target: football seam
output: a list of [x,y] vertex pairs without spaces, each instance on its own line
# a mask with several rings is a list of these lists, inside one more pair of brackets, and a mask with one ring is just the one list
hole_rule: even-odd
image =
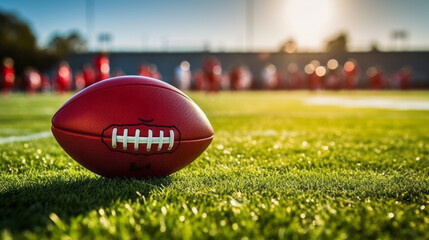
[[[74,131],[67,129],[61,128],[54,125],[53,124],[51,128],[54,128],[65,132],[77,134],[85,136],[97,137],[102,138],[102,135],[93,134],[89,133],[86,133]],[[196,141],[203,140],[215,137],[213,133],[212,135],[205,137],[190,139],[184,139],[176,141],[175,139],[175,142],[179,142]],[[112,139],[110,138],[105,138],[108,139]]]

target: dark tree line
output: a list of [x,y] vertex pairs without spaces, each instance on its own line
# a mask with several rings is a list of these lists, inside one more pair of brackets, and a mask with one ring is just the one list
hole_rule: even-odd
[[17,75],[21,75],[27,66],[31,66],[36,68],[42,72],[49,70],[62,59],[72,53],[87,51],[86,43],[80,35],[76,31],[65,35],[55,34],[46,47],[42,47],[38,46],[36,37],[27,23],[20,19],[14,14],[2,12],[0,10],[0,60],[10,56],[15,62],[15,68]]
[[[341,33],[326,41],[325,50],[327,52],[347,52],[348,50],[348,45],[347,47],[348,41],[348,37],[346,33]],[[295,52],[299,50],[297,44],[293,38],[290,38],[281,44],[279,50],[281,52],[286,52],[290,53]]]

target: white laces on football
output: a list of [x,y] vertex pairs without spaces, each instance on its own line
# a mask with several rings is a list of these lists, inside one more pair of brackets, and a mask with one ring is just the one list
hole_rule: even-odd
[[153,136],[153,131],[149,128],[147,137],[140,137],[140,129],[136,129],[135,136],[128,136],[128,130],[126,127],[123,131],[123,135],[118,135],[118,131],[117,128],[113,128],[112,135],[112,148],[116,148],[118,142],[123,144],[123,150],[127,150],[128,143],[134,143],[134,151],[138,151],[140,144],[146,144],[146,151],[150,151],[153,144],[156,145],[157,143],[157,151],[161,151],[163,144],[168,144],[168,150],[172,149],[174,145],[174,131],[170,129],[169,133],[170,133],[168,137],[164,137],[164,131],[160,130],[158,138]]

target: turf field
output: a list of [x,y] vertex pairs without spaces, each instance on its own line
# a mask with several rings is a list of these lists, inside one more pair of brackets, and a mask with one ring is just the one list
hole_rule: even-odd
[[244,92],[213,95],[198,93],[189,94],[206,113],[215,130],[215,138],[208,150],[186,168],[165,178],[144,180],[122,179],[106,179],[93,174],[76,163],[64,152],[49,134],[51,116],[69,96],[41,95],[30,97],[17,94],[0,101],[0,239],[155,239],[184,238],[189,239],[429,239],[429,111],[339,107],[305,105],[306,99],[314,97],[331,97],[353,99],[378,98],[384,99],[429,101],[429,92],[356,92],[352,93],[306,92]]

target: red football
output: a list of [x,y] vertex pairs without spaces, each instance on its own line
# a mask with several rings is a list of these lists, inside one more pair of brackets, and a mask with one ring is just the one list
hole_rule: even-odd
[[123,76],[102,81],[79,92],[64,104],[52,118],[52,131],[54,136],[63,149],[75,160],[88,169],[100,175],[107,177],[159,177],[168,175],[186,166],[198,157],[209,145],[213,138],[213,129],[208,119],[199,107],[187,96],[182,92],[168,84],[158,80],[145,77],[131,76]]

